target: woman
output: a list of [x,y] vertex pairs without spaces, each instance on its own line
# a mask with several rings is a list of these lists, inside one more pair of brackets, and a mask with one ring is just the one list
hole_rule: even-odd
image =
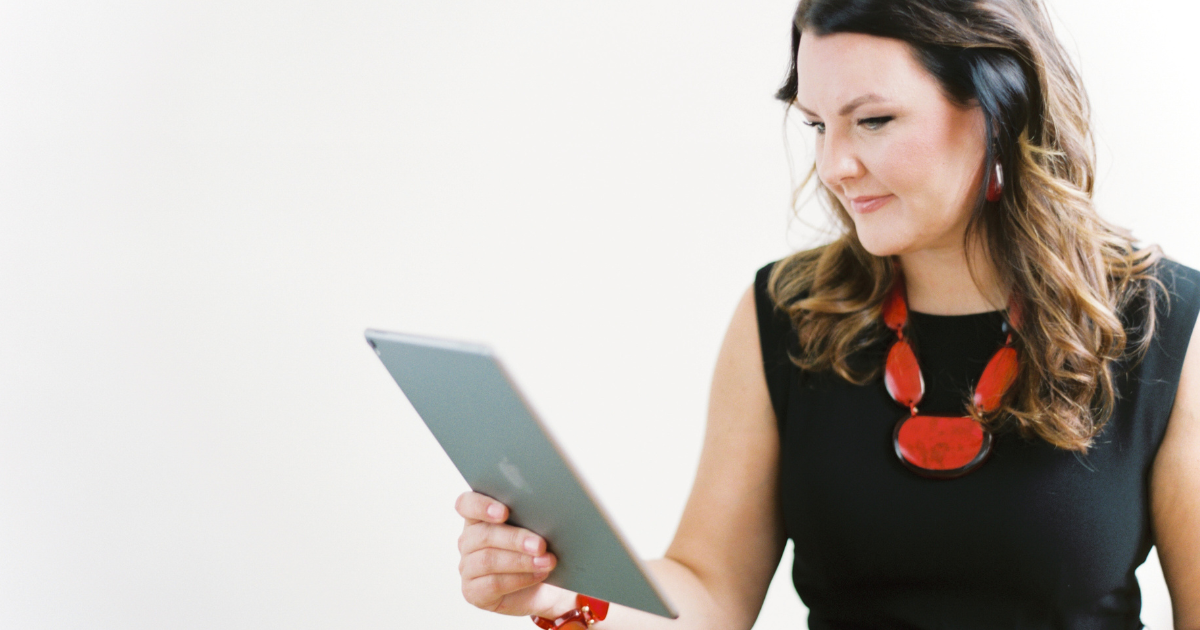
[[[1094,167],[1086,95],[1037,0],[803,0],[794,19],[792,72],[779,94],[816,130],[816,184],[846,229],[838,241],[764,267],[737,307],[715,369],[704,450],[692,494],[667,555],[650,566],[682,614],[671,622],[617,607],[596,628],[751,628],[788,538],[795,540],[794,581],[814,628],[945,627],[1139,628],[1140,597],[1133,571],[1156,543],[1172,597],[1176,628],[1200,628],[1200,351],[1193,342],[1200,303],[1200,273],[1162,258],[1156,248],[1135,249],[1129,235],[1103,221],[1091,206]],[[486,610],[554,619],[575,607],[574,594],[541,583],[556,561],[539,536],[505,524],[506,508],[492,499],[468,492],[456,504],[466,522],[460,544],[464,596]]]

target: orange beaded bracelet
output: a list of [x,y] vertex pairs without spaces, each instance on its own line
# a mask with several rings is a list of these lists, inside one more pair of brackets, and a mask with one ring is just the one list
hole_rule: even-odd
[[576,609],[565,614],[552,621],[535,615],[531,617],[537,626],[545,630],[584,630],[596,622],[605,619],[609,606],[608,602],[583,595],[576,595]]

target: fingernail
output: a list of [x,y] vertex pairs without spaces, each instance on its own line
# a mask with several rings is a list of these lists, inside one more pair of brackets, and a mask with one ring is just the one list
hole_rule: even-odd
[[552,561],[548,555],[541,555],[543,556],[538,556],[533,559],[533,565],[536,567],[548,567]]
[[532,553],[537,553],[538,549],[538,541],[534,538],[529,538],[524,541],[523,545],[527,552]]
[[500,519],[503,515],[503,507],[499,504],[492,504],[487,508],[487,512],[489,516],[495,519]]
[[534,578],[539,580],[543,579],[547,577],[550,571],[538,571],[533,574]]

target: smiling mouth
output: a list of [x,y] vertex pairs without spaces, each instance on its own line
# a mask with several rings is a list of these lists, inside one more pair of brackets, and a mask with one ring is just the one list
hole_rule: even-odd
[[866,214],[877,210],[894,198],[894,195],[872,196],[866,196],[850,199],[852,211],[858,214]]

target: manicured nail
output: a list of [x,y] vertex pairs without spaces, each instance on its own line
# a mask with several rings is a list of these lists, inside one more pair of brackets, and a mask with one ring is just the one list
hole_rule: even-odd
[[524,541],[523,545],[527,552],[531,553],[537,553],[538,549],[538,541],[534,538],[528,538]]
[[494,519],[500,519],[503,515],[503,507],[499,504],[491,504],[487,509],[488,515]]
[[541,568],[548,567],[552,561],[548,555],[541,555],[543,556],[538,556],[533,559],[533,566]]

